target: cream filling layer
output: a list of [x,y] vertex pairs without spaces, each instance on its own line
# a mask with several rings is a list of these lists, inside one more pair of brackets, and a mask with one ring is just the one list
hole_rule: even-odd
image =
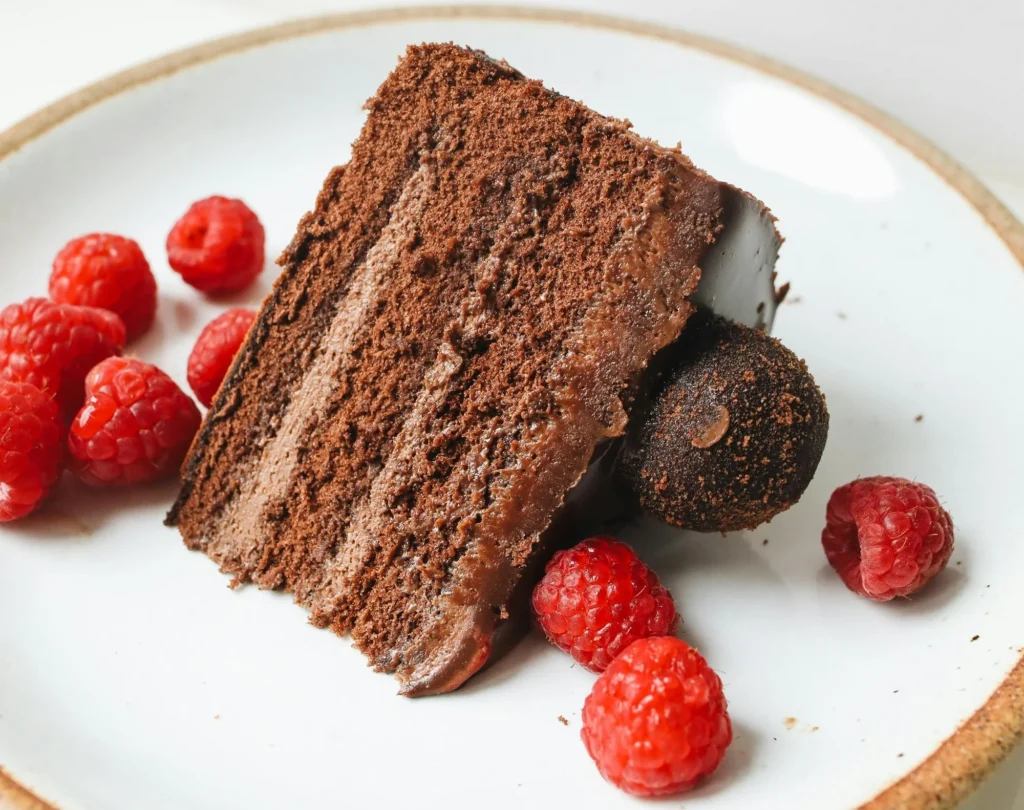
[[347,292],[339,303],[333,320],[319,347],[319,352],[292,395],[277,432],[264,446],[260,456],[253,466],[255,473],[223,514],[218,524],[218,533],[231,540],[222,551],[219,543],[207,545],[207,552],[216,557],[227,551],[248,571],[253,571],[260,558],[269,529],[264,515],[268,505],[287,496],[298,466],[301,448],[309,428],[324,416],[332,393],[352,360],[350,353],[355,341],[373,317],[381,292],[398,269],[402,246],[413,237],[428,203],[434,182],[433,169],[425,163],[406,181],[389,221],[353,275]]

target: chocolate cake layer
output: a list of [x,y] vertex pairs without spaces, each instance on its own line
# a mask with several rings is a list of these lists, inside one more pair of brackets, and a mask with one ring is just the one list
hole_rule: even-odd
[[369,115],[348,164],[332,171],[281,260],[282,272],[213,405],[185,465],[183,493],[169,516],[191,548],[203,550],[238,581],[292,590],[317,624],[350,634],[377,668],[396,673],[408,695],[455,689],[484,664],[544,534],[601,443],[625,432],[624,398],[656,351],[676,339],[690,314],[702,258],[721,227],[722,189],[678,152],[661,148],[482,54],[447,45],[413,46],[368,105]]

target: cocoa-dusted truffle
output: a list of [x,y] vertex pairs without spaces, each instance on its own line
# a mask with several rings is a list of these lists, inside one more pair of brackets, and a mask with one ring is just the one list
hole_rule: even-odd
[[632,419],[619,471],[648,513],[674,526],[697,531],[729,531],[755,528],[796,503],[813,477],[827,440],[828,416],[825,400],[803,361],[775,339],[762,332],[700,312],[691,322],[680,341],[659,357],[647,398]]

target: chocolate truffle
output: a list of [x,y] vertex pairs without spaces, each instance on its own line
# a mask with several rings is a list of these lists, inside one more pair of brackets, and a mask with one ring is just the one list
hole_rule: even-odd
[[755,528],[796,503],[812,479],[827,440],[828,416],[825,400],[803,361],[775,339],[761,331],[726,321],[701,311],[691,322],[681,339],[657,358],[647,395],[631,421],[619,467],[620,475],[634,492],[644,510],[668,524],[696,531],[730,531]]

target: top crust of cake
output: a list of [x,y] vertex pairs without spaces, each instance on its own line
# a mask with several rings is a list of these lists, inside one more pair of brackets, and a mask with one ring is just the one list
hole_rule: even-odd
[[721,188],[677,151],[666,150],[478,52],[447,45],[413,46],[367,105],[369,115],[348,164],[334,169],[280,261],[283,271],[214,403],[187,461],[182,495],[169,516],[191,548],[202,549],[238,580],[293,591],[318,625],[349,633],[378,668],[396,673],[408,695],[455,689],[486,662],[549,529],[600,444],[625,432],[625,397],[656,351],[677,338],[693,308],[688,301],[700,278],[699,262],[720,228]]

